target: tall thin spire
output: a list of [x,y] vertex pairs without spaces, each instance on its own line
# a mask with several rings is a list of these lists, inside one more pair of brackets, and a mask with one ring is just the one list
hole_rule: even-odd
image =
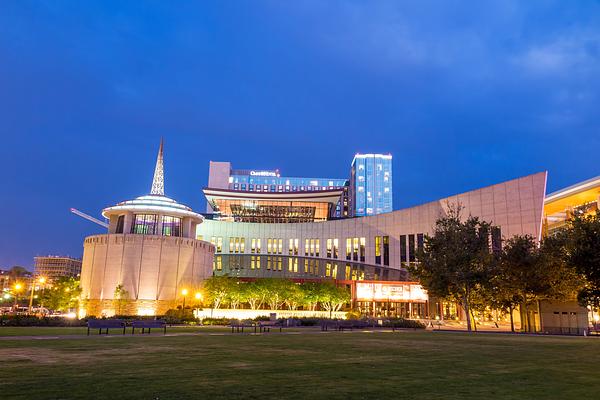
[[164,176],[163,153],[163,139],[161,138],[159,150],[156,163],[152,185],[151,192],[150,194],[155,195],[160,195],[164,196]]

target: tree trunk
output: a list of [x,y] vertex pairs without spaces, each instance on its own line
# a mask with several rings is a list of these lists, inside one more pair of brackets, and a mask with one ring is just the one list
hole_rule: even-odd
[[471,326],[471,322],[470,309],[468,299],[468,290],[467,293],[463,297],[463,307],[465,312],[467,325],[467,330],[470,332],[472,330]]
[[541,333],[543,330],[542,324],[541,311],[541,304],[539,298],[537,301],[538,314],[538,318],[540,330]]
[[476,333],[477,331],[477,321],[474,314],[472,310],[471,309],[471,313],[473,328]]
[[511,306],[509,306],[510,320],[511,328],[511,332],[515,332],[514,326],[513,311],[513,307]]

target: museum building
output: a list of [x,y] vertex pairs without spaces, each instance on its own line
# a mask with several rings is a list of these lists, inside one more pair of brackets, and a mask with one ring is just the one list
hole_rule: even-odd
[[108,221],[108,234],[85,237],[81,276],[82,300],[80,315],[110,316],[116,314],[160,315],[175,307],[180,288],[198,288],[204,280],[212,275],[214,245],[196,238],[196,229],[204,220],[202,215],[164,195],[163,144],[161,140],[150,194],[119,203],[114,206],[105,208],[102,213]]

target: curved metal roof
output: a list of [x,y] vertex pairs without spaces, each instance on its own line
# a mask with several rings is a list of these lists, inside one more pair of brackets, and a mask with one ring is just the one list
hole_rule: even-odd
[[118,214],[123,212],[144,213],[157,213],[170,216],[183,217],[189,217],[200,222],[204,220],[203,216],[195,212],[188,206],[181,204],[170,198],[162,195],[145,195],[132,200],[121,202],[114,206],[105,208],[102,212],[103,217],[109,218],[113,214]]

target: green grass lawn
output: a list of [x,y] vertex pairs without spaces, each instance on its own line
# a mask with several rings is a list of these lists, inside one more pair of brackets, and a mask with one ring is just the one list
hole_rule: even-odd
[[363,333],[319,333],[312,330],[305,334],[159,336],[147,337],[124,337],[118,336],[52,340],[0,340],[0,399],[249,399],[253,398],[328,399],[362,398],[367,399],[471,399],[492,398],[521,399],[588,399],[600,397],[600,338],[542,337],[429,332]]
[[[0,327],[0,338],[8,336],[53,336],[76,335],[87,335],[87,327]],[[167,328],[167,333],[189,333],[212,332],[226,332],[231,330],[227,327],[213,326],[176,326]],[[120,334],[120,329],[109,329],[109,334],[112,336]],[[98,330],[90,330],[90,335],[98,335]],[[159,329],[152,329],[152,333],[158,333],[163,332]],[[126,333],[131,334],[131,328],[127,328]]]

